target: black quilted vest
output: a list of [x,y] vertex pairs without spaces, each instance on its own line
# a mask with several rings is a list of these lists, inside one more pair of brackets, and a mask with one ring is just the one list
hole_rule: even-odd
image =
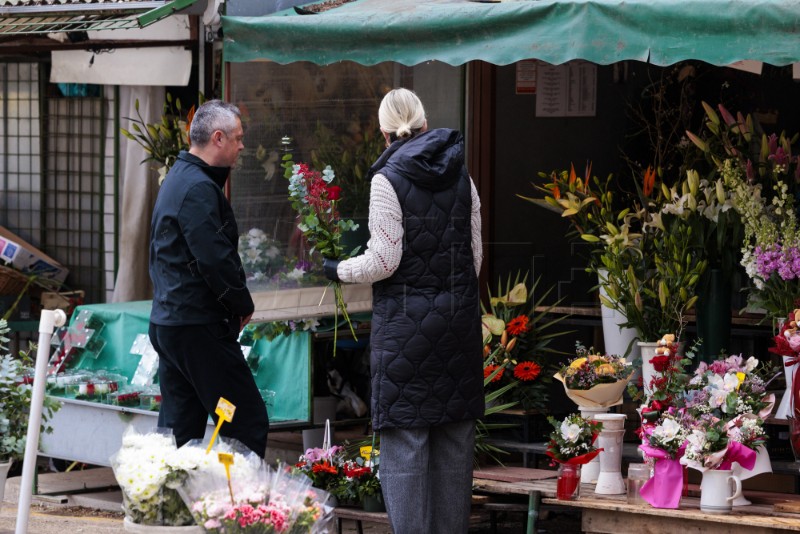
[[373,312],[371,342],[372,402],[374,429],[423,427],[479,418],[484,412],[479,293],[471,245],[471,182],[464,163],[463,137],[455,130],[437,129],[392,144],[372,168],[390,180],[402,207],[404,231],[403,252],[399,267],[391,277],[373,284]]

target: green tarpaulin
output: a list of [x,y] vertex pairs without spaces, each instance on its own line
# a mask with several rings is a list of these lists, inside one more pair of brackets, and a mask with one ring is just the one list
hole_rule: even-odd
[[715,65],[727,65],[740,60],[758,60],[778,66],[800,61],[800,0],[527,0],[492,2],[461,0],[358,0],[318,14],[298,15],[292,10],[261,17],[223,17],[225,61],[237,62],[269,60],[284,64],[297,61],[309,61],[321,65],[350,60],[367,66],[390,60],[412,66],[432,59],[456,66],[475,59],[503,66],[524,59],[539,59],[555,65],[579,58],[605,65],[624,60],[648,61],[661,66],[688,59],[702,60]]

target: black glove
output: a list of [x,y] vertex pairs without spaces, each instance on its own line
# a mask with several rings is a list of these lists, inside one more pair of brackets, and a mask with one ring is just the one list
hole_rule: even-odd
[[327,258],[323,258],[323,268],[325,276],[332,281],[339,282],[340,280],[338,276],[337,269],[339,264],[339,260],[335,260]]

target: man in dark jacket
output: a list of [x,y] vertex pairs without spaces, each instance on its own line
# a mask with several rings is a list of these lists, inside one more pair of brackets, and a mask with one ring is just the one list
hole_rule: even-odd
[[239,109],[230,103],[212,99],[199,107],[190,127],[191,150],[181,152],[161,187],[152,217],[149,271],[155,288],[150,323],[150,339],[159,356],[159,379],[162,396],[159,426],[172,428],[179,447],[191,439],[203,439],[209,415],[216,421],[215,409],[221,396],[236,407],[232,422],[221,425],[220,435],[237,439],[261,457],[265,455],[269,424],[266,408],[238,343],[238,334],[249,321],[254,309],[237,249],[239,233],[232,209],[222,189],[243,146],[243,132]]

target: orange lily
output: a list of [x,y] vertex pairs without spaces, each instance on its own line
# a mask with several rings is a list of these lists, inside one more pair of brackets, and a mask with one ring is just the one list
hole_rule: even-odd
[[654,188],[655,183],[656,173],[652,166],[648,166],[647,170],[645,171],[643,183],[643,194],[648,198],[652,192]]
[[569,179],[569,184],[571,185],[575,182],[577,177],[574,169],[574,165],[571,164]]
[[191,141],[189,135],[190,129],[195,112],[195,106],[193,105],[189,110],[187,115],[187,119],[185,129],[187,136],[187,140],[189,145],[191,145]]
[[561,198],[560,188],[558,186],[558,177],[557,175],[554,171],[552,175],[553,179],[553,187],[552,191],[553,197],[557,200]]

